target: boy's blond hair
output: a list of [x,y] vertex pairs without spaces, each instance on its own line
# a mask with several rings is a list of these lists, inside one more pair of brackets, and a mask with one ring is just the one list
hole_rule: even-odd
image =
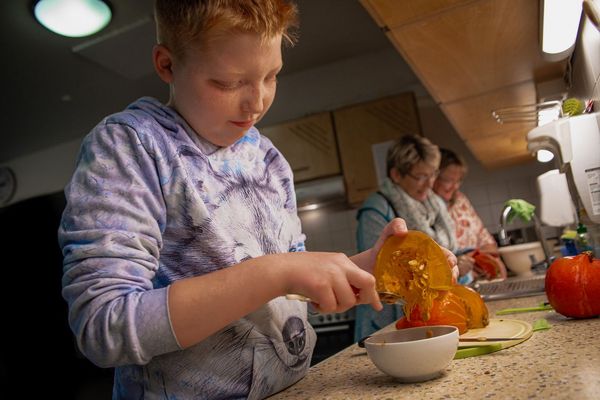
[[156,0],[154,8],[158,43],[165,46],[178,57],[184,57],[186,49],[206,46],[210,40],[229,33],[257,33],[265,40],[281,34],[286,44],[293,45],[297,39],[292,29],[298,27],[298,14],[296,5],[286,0]]

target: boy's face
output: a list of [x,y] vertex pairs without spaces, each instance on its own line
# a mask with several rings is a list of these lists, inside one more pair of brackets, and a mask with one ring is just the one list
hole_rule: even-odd
[[263,42],[258,35],[250,34],[227,35],[212,41],[208,48],[203,51],[189,51],[184,61],[172,60],[171,93],[171,105],[181,114],[196,133],[217,146],[230,146],[238,140],[265,115],[273,101],[276,89],[276,77],[282,67],[281,44],[282,39],[280,35]]

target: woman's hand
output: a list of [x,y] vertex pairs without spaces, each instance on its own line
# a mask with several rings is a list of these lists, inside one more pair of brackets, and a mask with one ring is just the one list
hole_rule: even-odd
[[444,253],[446,257],[449,266],[452,271],[452,274],[453,282],[456,283],[460,274],[460,270],[459,263],[456,256],[449,250],[446,248],[440,246]]
[[475,267],[475,260],[472,256],[465,254],[464,255],[458,256],[457,259],[457,264],[459,272],[459,276],[461,277],[466,275],[472,271]]
[[377,256],[385,241],[390,236],[404,236],[408,231],[405,221],[400,218],[394,218],[385,226],[375,244],[369,249],[350,258],[359,266],[359,267],[372,274],[376,263]]
[[[387,224],[383,230],[374,246],[362,253],[356,255],[351,258],[357,265],[368,272],[373,273],[377,255],[386,240],[389,236],[402,236],[407,234],[408,230],[404,220],[400,218],[395,218]],[[459,270],[457,266],[457,258],[451,251],[443,247],[441,247],[447,259],[449,268],[452,270],[453,279],[456,283],[459,275]]]

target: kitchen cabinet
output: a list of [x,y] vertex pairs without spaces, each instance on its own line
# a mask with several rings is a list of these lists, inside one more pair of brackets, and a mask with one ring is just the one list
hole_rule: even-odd
[[340,165],[331,115],[329,112],[323,112],[295,120],[259,129],[261,133],[269,138],[285,157],[293,170],[295,183],[340,174]]
[[421,81],[480,163],[490,169],[519,164],[533,160],[526,147],[525,136],[536,125],[534,121],[498,124],[491,113],[500,108],[537,103],[542,96],[537,91],[538,85],[562,77],[566,71],[567,61],[548,62],[542,58],[539,46],[539,2],[530,0],[424,0],[409,2],[401,2],[394,0],[359,0],[365,7]]
[[396,139],[405,134],[420,134],[421,130],[414,93],[410,92],[369,102],[343,108],[333,111],[333,116],[347,194],[347,202],[352,205],[358,205],[366,199],[368,195],[378,189],[378,184],[372,149],[372,145]]

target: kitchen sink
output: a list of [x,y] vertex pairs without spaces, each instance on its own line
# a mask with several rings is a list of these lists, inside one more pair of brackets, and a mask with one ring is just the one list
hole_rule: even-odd
[[501,281],[488,281],[476,282],[472,287],[479,292],[484,300],[496,300],[512,298],[523,297],[545,294],[545,273],[524,277],[511,277]]

